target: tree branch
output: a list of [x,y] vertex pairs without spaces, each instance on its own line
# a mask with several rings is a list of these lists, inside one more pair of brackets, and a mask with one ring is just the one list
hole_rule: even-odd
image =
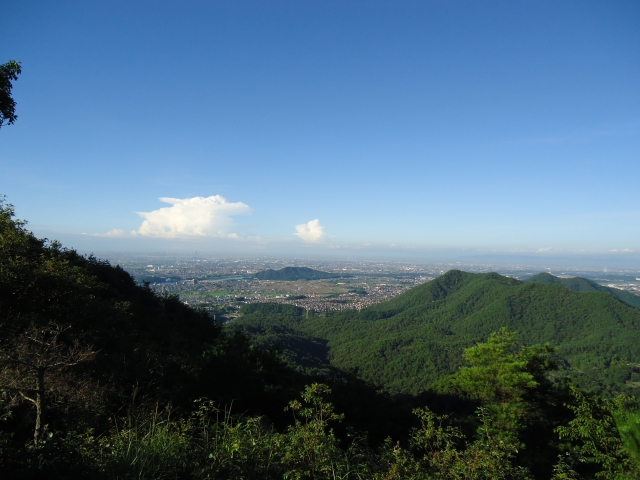
[[22,391],[18,390],[18,393],[26,400],[31,402],[35,405],[38,406],[37,401],[32,398],[25,395]]

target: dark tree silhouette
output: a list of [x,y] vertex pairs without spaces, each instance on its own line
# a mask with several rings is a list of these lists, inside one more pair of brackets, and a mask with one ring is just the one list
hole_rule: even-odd
[[18,117],[15,114],[15,109],[16,103],[11,95],[13,86],[12,82],[17,80],[19,74],[21,74],[21,63],[14,60],[12,60],[4,64],[0,65],[0,129],[5,122],[9,125],[13,124]]
[[0,353],[0,385],[16,394],[12,403],[17,403],[22,400],[29,402],[35,407],[36,413],[34,436],[34,444],[38,446],[45,428],[45,412],[48,396],[54,392],[63,394],[74,390],[74,377],[62,374],[69,368],[92,359],[97,353],[90,347],[82,344],[76,339],[62,339],[72,328],[51,322],[43,326],[32,325],[25,331],[12,340],[12,345],[3,344]]

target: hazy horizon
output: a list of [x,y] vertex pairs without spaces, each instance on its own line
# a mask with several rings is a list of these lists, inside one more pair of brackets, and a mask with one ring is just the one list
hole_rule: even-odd
[[[358,247],[346,248],[310,248],[306,246],[291,245],[287,248],[248,249],[233,243],[227,243],[228,248],[209,248],[205,245],[194,243],[188,246],[181,242],[168,243],[163,241],[127,248],[116,248],[124,246],[119,242],[96,244],[92,242],[86,244],[73,242],[73,235],[63,241],[63,246],[76,249],[81,254],[92,254],[101,259],[112,259],[121,256],[163,256],[190,259],[234,258],[243,259],[276,259],[330,261],[405,262],[421,264],[452,264],[461,263],[467,265],[512,267],[516,265],[543,269],[547,267],[596,271],[611,269],[619,270],[640,271],[640,254],[636,252],[609,252],[605,253],[585,252],[541,252],[493,251],[485,249],[428,249],[397,247],[393,248],[372,246],[365,248]],[[85,236],[75,236],[75,239],[85,240]]]

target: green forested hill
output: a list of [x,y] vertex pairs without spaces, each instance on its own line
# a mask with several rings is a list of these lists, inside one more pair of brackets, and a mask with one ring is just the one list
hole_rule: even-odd
[[266,339],[261,333],[271,332],[270,342],[278,338],[271,329],[277,325],[283,330],[279,341],[292,357],[304,358],[304,364],[321,364],[322,358],[311,361],[303,345],[324,345],[325,349],[315,348],[315,353],[327,352],[326,358],[332,365],[345,370],[357,370],[362,378],[383,385],[391,391],[416,393],[424,389],[432,382],[455,371],[462,363],[461,353],[463,349],[486,339],[490,333],[505,327],[518,332],[522,342],[532,344],[549,342],[557,347],[557,353],[577,381],[598,388],[622,388],[626,382],[638,382],[638,374],[626,363],[640,361],[640,311],[605,292],[575,292],[560,285],[522,282],[495,274],[474,274],[457,271],[451,271],[441,277],[411,290],[393,299],[362,310],[305,320],[301,312],[268,319],[256,307],[238,320],[238,326],[245,329],[258,341]]
[[260,280],[296,281],[297,280],[315,280],[336,278],[343,277],[343,275],[316,270],[306,267],[286,267],[279,270],[268,269],[255,274],[254,277]]
[[625,302],[636,307],[640,307],[640,297],[629,292],[615,288],[606,287],[587,279],[581,277],[563,278],[557,277],[545,272],[543,272],[523,281],[528,282],[547,284],[556,284],[561,285],[571,290],[578,292],[592,292],[596,291],[608,293],[613,295]]

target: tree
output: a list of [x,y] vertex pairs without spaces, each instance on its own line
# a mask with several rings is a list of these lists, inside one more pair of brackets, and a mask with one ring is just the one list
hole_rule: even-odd
[[[620,434],[622,446],[623,448],[631,458],[635,464],[636,469],[640,474],[640,411],[628,411],[628,408],[620,408],[612,413]],[[623,402],[617,402],[620,404]]]
[[297,400],[291,401],[287,408],[294,412],[295,418],[295,424],[289,427],[283,462],[290,470],[284,477],[297,478],[326,478],[336,468],[343,456],[340,450],[332,429],[328,427],[330,422],[343,420],[344,415],[335,413],[333,406],[322,398],[332,392],[326,384],[315,383],[306,387],[302,395],[304,404]]
[[511,441],[517,438],[517,432],[522,426],[522,420],[530,411],[535,410],[528,400],[528,393],[535,389],[544,382],[545,373],[556,368],[549,357],[553,350],[549,345],[522,346],[518,351],[516,347],[517,339],[516,333],[503,328],[490,336],[487,342],[478,344],[465,350],[463,356],[470,366],[462,368],[453,378],[454,385],[474,399],[481,401],[486,412],[491,419],[493,433]]
[[583,473],[589,475],[595,472],[595,478],[638,479],[640,474],[640,466],[637,461],[637,447],[631,442],[637,442],[637,431],[637,427],[632,424],[636,422],[638,404],[636,398],[620,395],[613,399],[607,399],[585,393],[577,388],[571,387],[575,401],[568,405],[575,417],[565,425],[558,427],[556,431],[561,439],[570,441],[569,456]]
[[20,399],[30,402],[36,408],[36,416],[34,434],[34,443],[37,447],[44,431],[44,414],[47,403],[47,395],[54,390],[77,389],[77,385],[69,385],[69,381],[63,375],[66,369],[91,359],[97,354],[89,347],[83,345],[76,339],[63,340],[63,336],[72,328],[51,322],[45,326],[32,325],[23,333],[12,339],[12,346],[2,345],[0,352],[0,385],[18,394]]
[[0,65],[0,129],[5,122],[9,125],[13,124],[18,117],[15,114],[16,103],[11,95],[13,86],[12,81],[16,81],[21,73],[21,65],[19,61],[12,60],[4,64]]
[[39,444],[45,427],[44,418],[48,400],[55,397],[78,398],[83,392],[79,378],[69,374],[69,368],[93,358],[95,353],[77,328],[72,331],[71,324],[77,325],[83,318],[96,313],[95,302],[87,293],[92,279],[71,263],[72,252],[62,251],[58,243],[38,239],[25,228],[25,223],[13,218],[14,212],[12,204],[4,205],[4,197],[0,197],[0,390],[11,395],[10,407],[23,402],[30,402],[36,409],[35,417],[34,444]]

